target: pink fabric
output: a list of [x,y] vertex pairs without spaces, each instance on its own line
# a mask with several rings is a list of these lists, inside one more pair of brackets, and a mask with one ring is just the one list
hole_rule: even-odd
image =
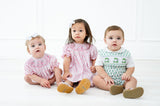
[[26,76],[28,74],[32,74],[30,75],[34,74],[38,75],[38,76],[48,80],[49,79],[50,79],[54,76],[54,72],[53,71],[55,67],[59,67],[59,62],[58,64],[57,60],[55,56],[52,56],[47,54],[43,54],[45,55],[41,58],[40,59],[36,59],[32,57],[26,62],[24,67]]
[[62,57],[64,58],[66,56],[71,58],[71,61],[69,70],[72,75],[72,77],[67,79],[72,82],[77,82],[85,78],[91,79],[89,80],[92,82],[93,73],[91,72],[90,68],[92,65],[92,60],[95,60],[97,57],[97,50],[95,46],[94,45],[90,45],[86,43],[82,44],[74,43],[66,45],[65,46],[63,52],[63,53]]

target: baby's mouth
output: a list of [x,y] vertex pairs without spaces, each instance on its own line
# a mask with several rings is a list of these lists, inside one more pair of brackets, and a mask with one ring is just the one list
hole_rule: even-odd
[[36,50],[36,52],[40,52],[40,50]]
[[113,46],[117,46],[117,44],[113,44]]
[[76,38],[81,38],[78,36],[76,36]]

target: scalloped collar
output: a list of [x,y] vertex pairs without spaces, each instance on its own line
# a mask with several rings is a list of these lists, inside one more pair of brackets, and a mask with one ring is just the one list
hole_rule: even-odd
[[115,52],[120,53],[121,53],[125,51],[126,50],[122,47],[117,51],[113,51],[109,50],[106,46],[105,49],[107,52],[112,52],[117,53]]

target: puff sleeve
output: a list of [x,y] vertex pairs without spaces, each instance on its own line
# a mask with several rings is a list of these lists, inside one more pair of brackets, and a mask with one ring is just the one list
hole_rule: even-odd
[[98,53],[97,60],[96,58],[95,66],[103,66],[103,57],[101,57],[101,50],[99,50]]
[[127,68],[134,67],[135,67],[135,66],[132,56],[130,55],[127,60]]
[[58,69],[59,65],[59,62],[58,62],[56,57],[55,56],[51,56],[50,65],[51,63],[51,68],[53,71],[55,67],[56,68],[57,67]]
[[30,74],[31,75],[35,74],[34,73],[32,70],[32,69],[28,63],[27,61],[24,66],[25,74],[26,75]]
[[69,57],[71,56],[71,51],[69,43],[68,45],[65,45],[63,49],[62,59],[63,58],[66,56]]
[[97,54],[97,48],[93,45],[91,45],[91,60],[96,60],[98,52]]

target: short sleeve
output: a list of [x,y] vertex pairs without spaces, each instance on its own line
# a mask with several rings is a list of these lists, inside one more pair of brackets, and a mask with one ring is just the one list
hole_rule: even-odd
[[25,74],[26,75],[30,74],[31,76],[33,73],[32,68],[31,68],[27,62],[26,62],[24,66]]
[[55,66],[56,67],[58,68],[59,66],[59,62],[58,62],[56,57],[55,56],[51,56],[51,58],[50,62],[52,70],[54,70]]
[[101,55],[100,56],[100,51],[98,51],[98,55],[95,63],[95,66],[103,66],[103,59]]
[[91,48],[91,60],[96,60],[98,54],[97,49],[96,47],[92,45]]
[[135,66],[132,56],[130,55],[127,60],[127,68],[131,67],[135,67]]
[[69,57],[71,56],[70,45],[65,45],[63,49],[62,59],[63,58],[66,56]]

